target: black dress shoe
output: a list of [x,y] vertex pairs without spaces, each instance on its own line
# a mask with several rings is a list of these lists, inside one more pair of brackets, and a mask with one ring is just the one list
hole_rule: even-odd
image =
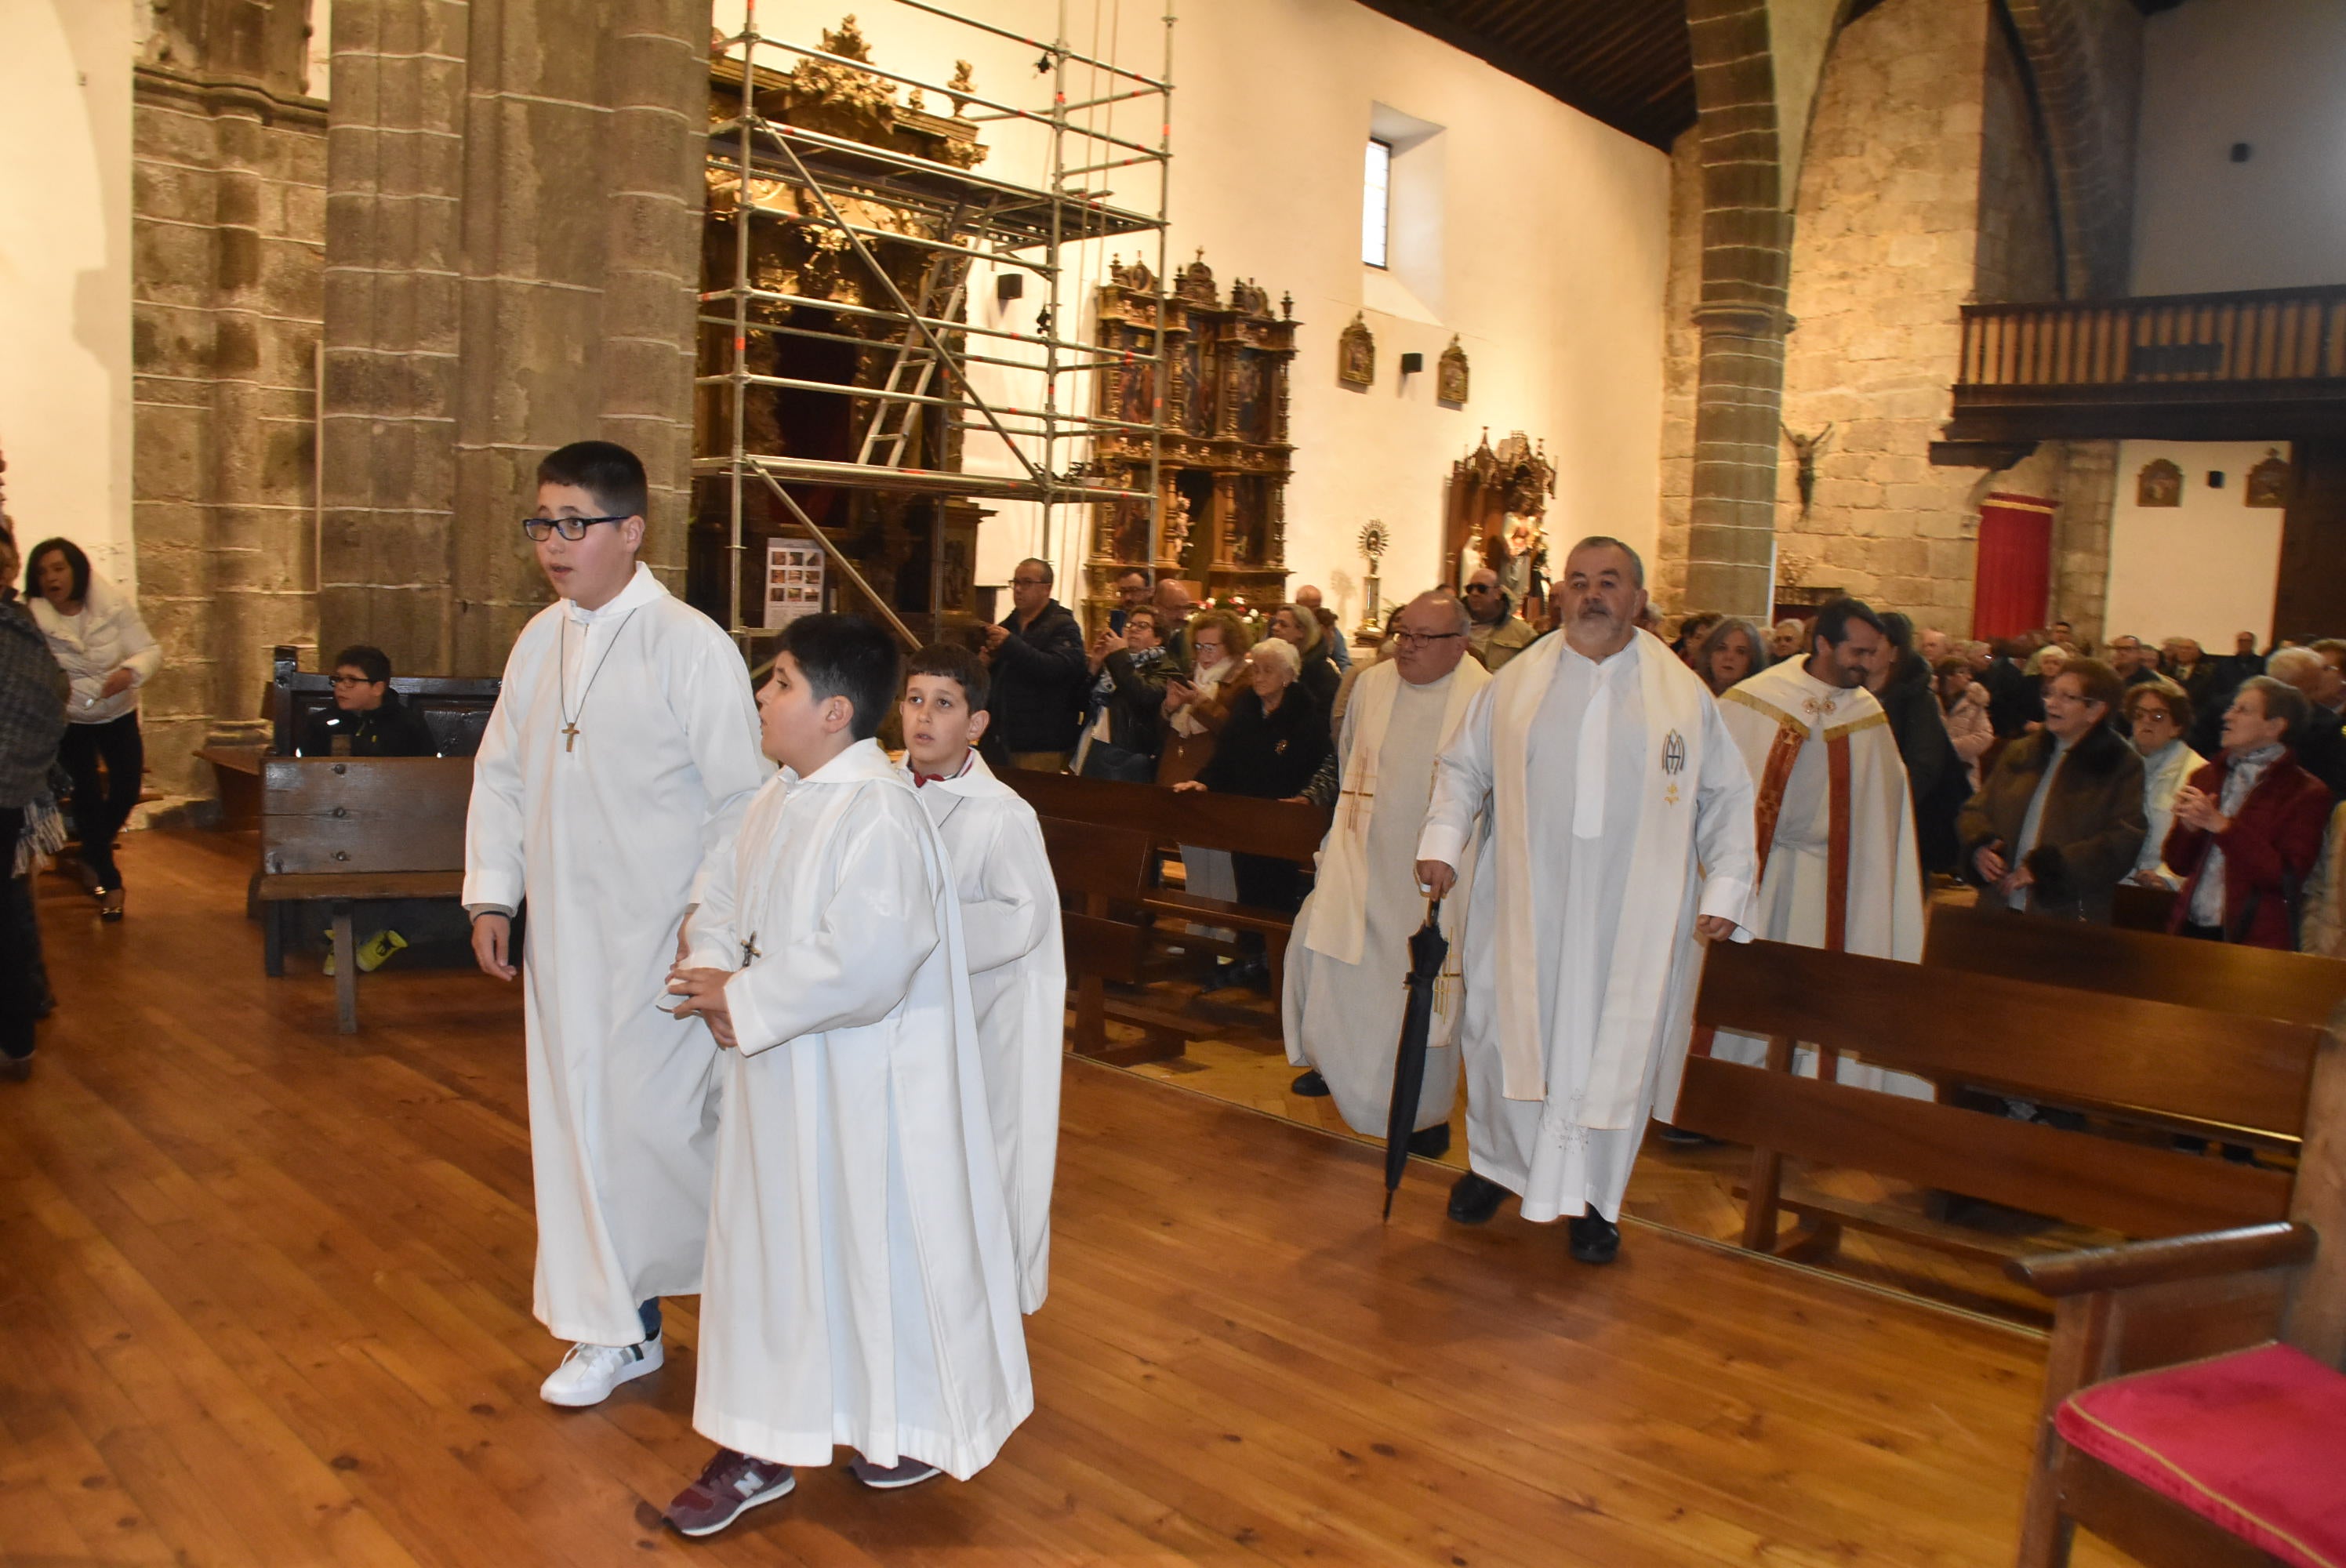
[[1315,1098],[1330,1096],[1331,1091],[1321,1074],[1317,1069],[1307,1069],[1294,1079],[1290,1085],[1290,1092],[1300,1096]]
[[1446,1123],[1414,1132],[1407,1141],[1408,1151],[1413,1155],[1432,1157],[1438,1157],[1447,1153],[1451,1145],[1451,1129]]
[[1680,1147],[1717,1146],[1720,1140],[1666,1123],[1657,1123],[1656,1128],[1658,1137],[1667,1145]]
[[1587,1264],[1599,1265],[1610,1263],[1617,1257],[1620,1247],[1620,1233],[1617,1226],[1592,1209],[1571,1218],[1569,1222],[1570,1252],[1576,1260]]
[[1492,1219],[1509,1190],[1469,1170],[1454,1184],[1447,1207],[1448,1217],[1462,1224],[1481,1225]]

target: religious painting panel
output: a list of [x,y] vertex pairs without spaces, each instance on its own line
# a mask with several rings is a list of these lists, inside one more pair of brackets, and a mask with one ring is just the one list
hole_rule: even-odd
[[1179,360],[1183,386],[1182,428],[1191,435],[1205,436],[1212,434],[1215,408],[1211,371],[1206,345],[1214,326],[1210,319],[1193,312],[1187,317],[1188,331],[1184,336]]
[[2168,459],[2159,458],[2146,463],[2137,475],[2137,505],[2146,508],[2179,507],[2183,479],[2182,470]]
[[2244,504],[2249,507],[2284,509],[2287,505],[2291,468],[2289,461],[2281,456],[2277,448],[2269,448],[2266,456],[2249,469],[2245,487]]

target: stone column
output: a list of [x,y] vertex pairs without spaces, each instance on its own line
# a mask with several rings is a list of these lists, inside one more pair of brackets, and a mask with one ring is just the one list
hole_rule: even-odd
[[1700,337],[1685,593],[1686,606],[1765,619],[1772,606],[1775,516],[1785,336],[1790,322],[1785,308],[1791,220],[1783,202],[1767,0],[1690,0],[1688,13],[1699,116],[1703,258],[1700,296],[1693,316]]

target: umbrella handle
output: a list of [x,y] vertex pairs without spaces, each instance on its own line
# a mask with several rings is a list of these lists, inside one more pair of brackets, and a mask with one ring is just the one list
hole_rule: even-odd
[[1428,907],[1424,925],[1430,927],[1438,927],[1443,901],[1440,897],[1433,897],[1428,899]]

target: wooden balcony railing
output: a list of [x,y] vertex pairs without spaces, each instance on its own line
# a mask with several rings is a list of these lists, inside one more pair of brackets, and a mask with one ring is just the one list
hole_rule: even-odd
[[2140,298],[2117,300],[1967,306],[1964,310],[1960,387],[2113,386],[2184,382],[2263,382],[2346,378],[2346,285],[2306,289]]

